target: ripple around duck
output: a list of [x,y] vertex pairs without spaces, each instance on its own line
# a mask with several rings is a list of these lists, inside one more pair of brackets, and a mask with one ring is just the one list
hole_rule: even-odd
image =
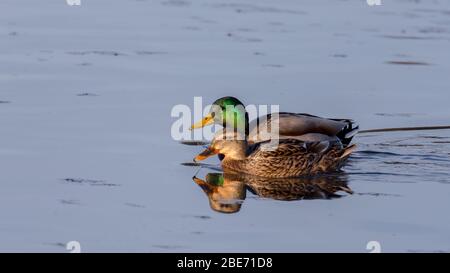
[[382,163],[390,165],[412,165],[416,166],[421,164],[419,163],[409,162],[393,161],[385,161]]
[[402,195],[398,194],[381,193],[375,192],[362,192],[358,193],[354,193],[357,195],[364,196],[381,197],[402,197]]
[[95,186],[99,186],[112,187],[121,186],[118,184],[110,183],[106,181],[102,180],[85,179],[79,178],[66,178],[61,180],[64,182],[70,184],[84,185]]
[[[354,154],[354,158],[374,158],[375,155],[376,157],[377,158],[396,157],[408,160],[422,160],[431,161],[450,162],[450,160],[447,156],[434,154],[429,153],[433,151],[423,151],[427,153],[428,154],[419,154],[413,153],[403,154],[392,152],[379,151],[371,150],[368,150],[364,151],[359,151]],[[418,146],[396,146],[399,147],[420,147]],[[361,154],[364,155],[368,155],[366,156],[360,156]],[[419,146],[422,147],[426,147],[424,146]]]
[[209,142],[203,141],[187,140],[183,141],[180,141],[180,144],[191,146],[204,146],[209,144]]
[[434,155],[426,155],[422,156],[423,161],[424,160],[433,161],[446,162],[450,162],[450,160],[447,158],[442,156]]
[[402,156],[402,154],[395,153],[391,152],[378,151],[372,150],[365,150],[361,151],[358,151],[353,154],[357,155],[361,154],[366,155],[368,155],[373,156],[371,155],[388,156]]
[[381,143],[379,144],[375,144],[376,146],[380,146],[397,147],[423,147],[426,145],[420,144],[399,144],[385,143]]
[[216,165],[204,163],[192,162],[186,162],[182,163],[179,163],[183,166],[192,167],[198,167],[210,169],[216,171],[222,171],[222,167],[221,169],[220,165]]
[[394,176],[411,177],[417,177],[417,175],[405,173],[384,172],[378,172],[375,171],[371,172],[347,172],[348,175],[354,175],[373,176]]
[[450,137],[438,136],[420,136],[417,138],[430,139],[450,139]]
[[406,133],[376,135],[359,140],[363,142],[360,146],[363,150],[355,152],[345,169],[351,178],[351,180],[357,180],[365,182],[406,183],[425,183],[434,182],[444,184],[450,184],[450,160],[449,153],[450,149],[446,142],[450,142],[447,131],[440,131],[439,135]]

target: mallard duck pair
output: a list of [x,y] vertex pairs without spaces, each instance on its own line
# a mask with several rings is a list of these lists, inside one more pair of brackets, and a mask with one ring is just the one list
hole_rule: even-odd
[[[203,160],[218,153],[224,171],[238,173],[243,173],[263,177],[276,178],[295,177],[333,172],[339,170],[355,149],[355,145],[350,145],[351,140],[357,132],[358,128],[353,121],[346,119],[328,119],[306,114],[288,113],[284,112],[260,117],[250,123],[244,105],[237,99],[233,97],[225,97],[214,101],[210,113],[199,122],[193,125],[191,129],[200,128],[212,124],[221,124],[225,129],[218,132],[207,149],[195,157],[194,161]],[[273,139],[277,139],[277,147],[268,147]],[[273,132],[269,129],[275,127],[279,128]]]

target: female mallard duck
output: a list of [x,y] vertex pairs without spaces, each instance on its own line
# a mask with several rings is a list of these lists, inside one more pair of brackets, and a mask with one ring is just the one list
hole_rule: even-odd
[[[253,143],[265,141],[274,138],[284,139],[282,138],[297,139],[303,141],[339,141],[345,146],[349,145],[354,135],[357,133],[358,127],[352,120],[346,119],[328,119],[310,115],[284,112],[262,116],[250,122],[248,115],[242,102],[233,97],[224,97],[217,100],[213,103],[209,114],[200,121],[192,125],[191,129],[200,128],[212,124],[219,124],[226,128],[242,128],[240,131],[246,134],[249,143]],[[277,126],[279,132],[272,132],[273,125]]]
[[306,176],[338,171],[343,165],[354,150],[356,146],[352,145],[344,148],[339,141],[306,142],[296,139],[280,139],[276,146],[272,146],[270,141],[248,144],[247,140],[234,132],[219,132],[215,137],[209,147],[204,151],[195,157],[193,161],[198,161],[203,160],[215,154],[221,155],[221,164],[224,172],[243,173],[262,177],[277,178],[282,178]]

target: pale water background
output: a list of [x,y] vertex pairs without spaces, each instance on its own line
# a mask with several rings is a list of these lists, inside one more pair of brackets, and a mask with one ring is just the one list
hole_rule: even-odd
[[286,202],[258,198],[249,192],[240,212],[235,214],[221,214],[211,210],[205,195],[190,179],[198,169],[179,165],[190,160],[201,147],[183,146],[171,139],[170,128],[174,120],[169,114],[175,104],[193,105],[193,96],[203,96],[206,104],[223,95],[234,95],[249,104],[279,104],[282,111],[305,112],[322,116],[353,118],[365,129],[381,127],[437,125],[450,124],[450,1],[383,0],[383,6],[369,7],[365,1],[227,0],[216,1],[82,0],[82,7],[69,7],[64,0],[0,0],[0,251],[66,252],[65,243],[77,239],[85,252],[110,251],[129,251],[136,252],[249,251],[268,252],[347,251],[366,252],[367,241],[378,240],[385,252],[450,252],[450,131],[437,131],[362,135],[354,139],[360,148],[345,170],[355,194],[332,200],[305,200]]

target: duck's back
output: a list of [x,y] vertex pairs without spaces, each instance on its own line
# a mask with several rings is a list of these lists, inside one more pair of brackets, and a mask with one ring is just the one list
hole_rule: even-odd
[[247,159],[237,161],[225,159],[222,163],[224,170],[240,172],[263,177],[296,177],[337,171],[343,164],[354,147],[342,148],[341,142],[332,142],[328,141],[316,142],[305,142],[294,139],[280,139],[277,146],[271,146],[270,142],[264,142],[251,145],[249,147]]
[[[310,115],[308,114],[302,114],[281,112],[276,114],[266,115],[252,121],[249,126],[249,140],[254,143],[264,141],[275,137],[280,139],[293,138],[303,141],[311,142],[328,141],[333,141],[340,140],[345,146],[350,143],[352,138],[357,131],[358,127],[353,121],[345,119],[328,119]],[[274,128],[278,128],[278,135]]]

